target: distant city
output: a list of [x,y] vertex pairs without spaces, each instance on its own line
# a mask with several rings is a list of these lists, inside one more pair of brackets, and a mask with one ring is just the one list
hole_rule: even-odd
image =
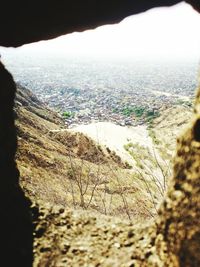
[[24,56],[16,54],[14,58],[8,53],[3,53],[2,57],[2,61],[13,74],[16,82],[31,90],[37,95],[39,99],[58,111],[65,120],[67,126],[72,127],[79,124],[86,124],[97,121],[110,121],[120,125],[138,125],[150,122],[152,118],[158,116],[162,109],[174,105],[183,104],[191,107],[197,83],[198,64],[193,62],[162,62],[164,63],[119,61],[97,60],[82,59]]

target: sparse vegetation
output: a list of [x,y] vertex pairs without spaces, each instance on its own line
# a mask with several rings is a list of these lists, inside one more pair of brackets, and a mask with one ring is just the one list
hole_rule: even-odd
[[174,104],[179,105],[181,105],[189,107],[192,107],[193,103],[192,105],[192,101],[183,100],[179,99],[180,100],[176,100],[178,101]]
[[62,115],[64,119],[73,118],[75,115],[75,113],[70,111],[64,111],[62,114]]
[[156,213],[157,213],[157,205],[164,196],[167,186],[167,181],[171,174],[171,163],[164,160],[160,158],[160,154],[158,156],[154,147],[151,152],[149,148],[140,145],[137,143],[135,144],[131,143],[127,143],[124,147],[134,159],[136,166],[134,170],[134,178],[142,181],[150,200],[151,201]]
[[[122,114],[125,116],[130,117],[132,115],[139,119],[140,118],[144,118],[145,121],[149,123],[151,123],[153,120],[154,119],[160,115],[158,111],[156,111],[153,109],[151,110],[147,107],[141,107],[138,106],[134,107],[127,107],[122,110]],[[116,110],[115,111],[116,113]]]
[[155,145],[159,145],[160,144],[160,140],[158,140],[158,138],[156,136],[155,132],[152,128],[148,128],[149,134],[149,135],[152,139],[152,140]]

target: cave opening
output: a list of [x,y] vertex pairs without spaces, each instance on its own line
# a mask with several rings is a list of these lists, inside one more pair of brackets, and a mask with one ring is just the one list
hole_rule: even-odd
[[[127,196],[122,194],[122,190],[129,193],[131,190],[131,195],[136,190],[138,190],[138,187],[130,187],[129,184],[118,185],[114,187],[109,188],[108,183],[105,177],[109,176],[108,175],[108,170],[96,168],[92,173],[91,169],[91,165],[85,164],[85,155],[90,158],[91,163],[94,164],[94,161],[97,160],[102,164],[101,160],[103,160],[102,157],[105,157],[105,153],[108,153],[109,159],[113,161],[119,165],[122,164],[117,156],[120,156],[115,153],[113,153],[109,146],[105,145],[107,152],[104,152],[100,146],[99,133],[100,130],[98,130],[98,145],[90,147],[90,142],[88,138],[82,135],[78,136],[76,132],[68,136],[65,135],[66,122],[68,124],[72,124],[72,130],[73,128],[73,119],[76,119],[75,111],[72,109],[69,110],[65,108],[52,104],[54,102],[55,98],[60,99],[64,94],[64,87],[59,89],[61,93],[59,96],[53,95],[53,98],[49,97],[50,98],[45,99],[45,95],[52,94],[51,90],[48,91],[48,87],[52,82],[52,81],[46,86],[40,88],[41,91],[38,91],[39,95],[39,101],[31,92],[27,92],[27,95],[23,93],[24,88],[22,87],[27,87],[26,80],[20,85],[16,85],[20,88],[19,93],[20,93],[17,99],[16,109],[20,110],[20,114],[16,114],[24,120],[24,124],[17,123],[19,138],[19,144],[23,144],[22,148],[20,152],[21,153],[17,159],[21,165],[20,173],[25,176],[22,179],[22,187],[26,188],[26,183],[28,179],[29,184],[25,190],[26,194],[30,194],[32,198],[38,198],[39,199],[42,195],[48,201],[65,206],[66,204],[63,200],[60,193],[64,190],[59,191],[61,186],[63,186],[63,182],[56,187],[54,183],[54,189],[53,187],[50,194],[48,194],[49,179],[46,183],[42,184],[43,188],[37,188],[40,178],[45,174],[41,172],[41,168],[54,170],[54,182],[60,180],[55,176],[60,174],[56,172],[58,168],[62,169],[63,165],[57,160],[59,155],[55,152],[61,147],[55,145],[57,142],[61,142],[66,147],[66,140],[68,142],[72,140],[72,145],[77,142],[76,138],[78,138],[87,149],[87,151],[84,151],[83,147],[76,147],[76,151],[71,151],[71,147],[68,147],[68,151],[69,155],[68,160],[69,164],[71,164],[71,168],[67,175],[71,181],[75,180],[76,186],[71,186],[70,192],[67,191],[67,194],[71,194],[70,200],[74,206],[74,207],[78,206],[84,209],[88,208],[88,202],[94,210],[95,208],[98,212],[99,204],[97,198],[95,199],[94,203],[90,202],[90,198],[86,200],[81,197],[83,197],[80,193],[79,200],[74,199],[75,197],[73,192],[76,187],[81,191],[85,191],[85,189],[89,187],[89,182],[93,181],[95,185],[91,189],[91,193],[96,186],[98,186],[102,192],[109,194],[109,202],[108,204],[109,206],[114,195],[118,189],[123,204],[122,208],[115,211],[114,212],[115,216],[117,213],[123,213],[122,209],[125,209],[126,216],[130,217],[129,204],[127,201]],[[107,97],[105,93],[105,88],[103,84],[102,88],[97,88],[104,92],[104,96],[99,98],[103,101],[99,106],[107,107],[103,114],[103,118],[101,122],[103,123],[106,117],[105,116],[110,115],[110,109],[108,113],[108,108],[112,107],[112,114],[115,118],[114,125],[120,118],[120,128],[113,128],[113,132],[116,134],[118,131],[120,133],[118,137],[125,134],[127,143],[123,144],[123,149],[130,154],[138,165],[139,171],[138,170],[139,180],[144,180],[142,171],[145,167],[145,172],[149,172],[149,168],[150,170],[156,163],[162,175],[164,171],[163,181],[164,181],[163,185],[160,185],[159,182],[155,182],[157,178],[151,173],[152,181],[154,181],[154,188],[158,188],[159,194],[162,195],[164,190],[166,186],[165,182],[165,172],[159,162],[156,150],[158,148],[153,148],[150,153],[144,149],[143,145],[136,143],[134,145],[129,135],[126,136],[126,133],[120,132],[122,127],[123,129],[128,126],[136,127],[139,128],[143,126],[144,122],[148,124],[147,131],[155,146],[159,146],[160,142],[162,143],[162,138],[168,134],[166,132],[162,132],[162,135],[158,138],[155,133],[153,124],[153,120],[158,120],[160,115],[160,109],[152,109],[146,108],[146,106],[139,103],[139,107],[134,102],[134,106],[129,104],[133,102],[133,97],[130,102],[126,102],[122,109],[116,110],[116,106],[111,106],[112,101],[108,101],[105,106],[104,106],[104,99]],[[182,60],[179,66],[183,72],[180,72],[177,76],[181,77],[183,81],[181,86],[179,84],[174,92],[172,93],[165,92],[164,95],[160,90],[150,89],[155,92],[153,94],[160,99],[164,99],[164,104],[170,102],[169,98],[171,98],[174,105],[178,106],[179,109],[174,111],[173,116],[175,117],[177,113],[186,112],[184,111],[190,109],[193,96],[181,95],[181,89],[183,89],[185,85],[190,83],[193,82],[191,90],[192,93],[195,86],[196,88],[196,83],[192,79],[188,82],[188,80],[183,78],[189,77],[188,74],[189,72],[187,68],[183,71],[184,58],[183,62]],[[123,85],[123,90],[120,91],[120,97],[116,100],[118,105],[122,102],[125,95],[124,92],[125,83],[123,83],[123,76],[118,79],[115,77],[119,77],[118,73],[127,73],[126,64],[115,62],[112,64],[108,63],[102,66],[98,66],[101,62],[97,64],[97,60],[93,61],[94,69],[95,67],[99,70],[92,72],[88,75],[91,77],[95,77],[96,73],[101,69],[101,72],[105,71],[105,76],[107,80],[111,73],[113,76],[112,80],[116,79],[117,84],[122,87]],[[177,72],[177,65],[175,68],[174,63],[168,67],[165,66],[163,74],[160,73],[161,68],[160,62],[155,64],[154,66],[148,64],[152,62],[150,58],[147,65],[147,62],[142,62],[138,63],[138,60],[136,66],[131,66],[132,69],[144,69],[144,64],[148,67],[144,75],[142,76],[147,78],[143,85],[145,89],[150,82],[153,76],[159,75],[163,77],[165,74],[169,77],[173,76],[172,73]],[[34,83],[35,78],[39,74],[49,80],[48,71],[41,70],[40,68],[38,70],[38,65],[30,64],[30,62],[32,63],[34,59],[29,57],[30,50],[27,54],[27,63],[29,60],[30,67],[33,74],[35,68],[36,76],[32,75],[29,74],[28,86]],[[67,85],[67,94],[71,94],[73,97],[72,103],[76,101],[80,103],[82,101],[87,102],[89,98],[84,99],[79,98],[80,93],[80,89],[77,91],[77,84],[75,85]],[[40,138],[36,138],[35,132],[35,118],[30,115],[32,111],[42,119],[37,126],[43,135],[47,134],[48,138],[43,140]],[[51,101],[52,107],[56,108],[62,118],[56,117],[55,113],[50,110],[46,111],[44,107],[40,107],[41,103],[40,100],[44,100],[44,98],[46,102]],[[60,60],[58,64],[53,57],[49,57],[47,64],[45,61],[48,57],[42,54],[40,66],[44,63],[44,66],[52,62],[54,63],[54,69],[51,73],[55,73],[61,61]],[[106,202],[102,195],[98,197],[102,203],[102,207],[100,212],[106,215],[113,215],[108,213],[108,207],[106,207]],[[146,193],[149,194],[151,204],[153,208],[151,209],[157,212],[157,208],[155,204],[154,197],[151,190],[149,192],[149,186],[147,185],[146,189]],[[81,189],[80,187],[82,182],[79,181],[80,177],[79,170],[86,173],[85,178],[86,183],[86,187]],[[52,158],[48,153],[48,151],[45,151],[46,147],[45,145],[49,140],[56,139],[56,142],[50,142],[50,151],[55,153]],[[142,166],[141,164],[142,160],[145,161],[149,154],[155,160],[151,161],[152,165]],[[81,159],[81,163],[77,163],[76,160],[72,163],[71,160],[74,155],[78,155]],[[88,115],[88,111],[84,113],[77,119],[87,120]],[[93,123],[97,123],[95,119],[96,118],[101,121],[102,115],[101,111],[95,118],[94,119]],[[144,159],[140,159],[139,160],[136,156],[139,152],[143,152]],[[97,177],[100,171],[103,172],[103,176],[102,180],[97,181]],[[55,126],[64,118],[65,124],[61,123],[62,124],[61,129]],[[33,172],[37,173],[35,182],[28,177],[32,176]],[[83,67],[77,75],[78,75],[86,69],[87,69],[87,65],[84,61]],[[145,103],[147,102],[146,95],[147,90],[143,95],[140,95],[140,99],[143,98]],[[74,71],[78,67],[76,66],[80,66],[80,62],[73,62]],[[135,125],[130,125],[130,119],[131,115],[135,120]],[[24,75],[24,70],[28,71],[27,70],[28,65],[24,64],[21,70]],[[131,165],[128,161],[124,169],[131,169]],[[109,169],[114,173],[112,177],[116,177],[116,174],[112,167],[111,169],[109,161]],[[114,70],[116,65],[121,68],[118,72],[114,72]],[[171,144],[172,136],[170,136],[170,143],[163,145],[168,148]],[[96,110],[96,106],[88,116],[95,115],[94,112]],[[111,91],[116,85],[108,84],[107,87],[110,87]],[[36,154],[35,149],[36,147],[40,148],[40,153]],[[15,70],[14,69],[10,71],[13,73],[15,80],[18,74],[15,75]],[[155,218],[150,211],[149,213],[147,207],[148,216]],[[93,154],[88,154],[89,149],[94,149]],[[86,84],[85,89],[86,90],[93,85]],[[101,77],[98,80],[101,85],[102,80],[106,79]],[[137,86],[133,90],[138,91],[137,82],[133,82]],[[149,69],[154,69],[152,74],[149,73]],[[29,143],[33,144],[33,147],[27,147]],[[58,81],[61,77],[60,74],[57,75]],[[46,124],[42,125],[42,121],[44,124],[44,120],[48,121]],[[26,126],[32,127],[30,132]],[[139,200],[136,204],[141,208]],[[134,209],[132,212],[134,217],[136,211]],[[72,78],[73,74],[69,73],[67,77],[71,76]],[[142,135],[140,131],[138,134],[138,138]],[[25,151],[27,158],[24,160],[24,155]],[[97,158],[95,158],[95,153],[99,154]],[[194,67],[191,67],[189,71],[194,70]],[[40,191],[40,195],[37,195],[37,190]],[[5,62],[6,67],[9,69],[8,64]],[[41,163],[34,165],[35,161]],[[4,50],[1,54],[4,58]],[[77,111],[80,112],[80,110],[86,111],[83,108]],[[36,170],[36,166],[40,168],[40,170]],[[19,65],[16,68],[19,72]],[[187,67],[191,64],[187,62]],[[34,107],[31,107],[32,103],[34,103]],[[115,115],[120,113],[120,116],[115,116]],[[78,173],[76,173],[75,169],[78,169]],[[144,181],[142,181],[144,186],[146,186]],[[44,253],[49,250],[44,249]],[[33,102],[28,103],[29,99]],[[155,101],[152,102],[156,107]],[[108,141],[115,138],[111,137]],[[10,67],[15,69],[14,65]],[[62,149],[61,156],[64,153]],[[32,230],[29,229],[29,235]],[[130,61],[128,65],[130,69]],[[94,95],[91,99],[95,99]],[[180,124],[184,124],[181,120]],[[165,126],[161,125],[161,129]],[[137,139],[137,135],[133,137]],[[119,176],[115,179],[119,180]],[[79,60],[81,55],[78,55]],[[162,114],[165,111],[161,110]],[[30,169],[29,164],[32,164]],[[24,105],[26,108],[22,109]],[[99,95],[98,91],[97,100]],[[73,42],[71,46],[74,46]],[[12,61],[13,59],[13,53],[12,55]],[[9,55],[8,57],[8,63],[9,61]],[[102,56],[100,60],[102,62]],[[169,114],[165,114],[166,117]],[[184,116],[184,120],[187,118]],[[162,123],[158,121],[158,124]],[[171,154],[167,156],[171,157]],[[77,204],[78,200],[80,203]],[[113,47],[111,47],[111,52]],[[91,107],[91,102],[89,106]],[[166,153],[166,151],[161,153]],[[19,161],[23,159],[24,161]],[[104,69],[107,67],[107,70]],[[144,129],[141,130],[144,132]],[[39,156],[43,155],[44,157]],[[191,76],[193,76],[195,72]],[[77,103],[75,106],[77,107]],[[134,132],[136,131],[134,128]],[[146,139],[146,143],[148,142]],[[17,227],[19,226],[17,223]],[[98,43],[98,37],[97,40]],[[30,254],[29,257],[30,260]]]

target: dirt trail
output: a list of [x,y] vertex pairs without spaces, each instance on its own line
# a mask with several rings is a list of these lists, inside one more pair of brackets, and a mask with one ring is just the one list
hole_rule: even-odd
[[98,143],[107,147],[116,152],[116,154],[120,156],[122,160],[127,161],[132,165],[134,164],[134,161],[128,152],[124,149],[124,145],[128,143],[137,143],[142,146],[148,147],[148,148],[152,149],[153,145],[152,141],[148,134],[147,127],[142,125],[143,126],[127,127],[123,127],[110,122],[96,122],[98,123],[93,123],[86,125],[80,125],[74,128],[70,129],[70,131],[77,132],[81,132],[86,135],[93,139]]
[[[97,142],[99,145],[108,147],[108,148],[116,153],[124,162],[128,162],[132,166],[133,166],[132,170],[134,173],[138,171],[141,172],[141,168],[137,166],[137,162],[135,160],[130,154],[123,146],[131,143],[134,145],[138,144],[139,146],[144,147],[149,151],[149,155],[146,161],[144,163],[142,159],[140,164],[149,166],[148,169],[150,168],[153,175],[158,179],[159,179],[160,183],[164,185],[165,181],[163,176],[163,172],[160,167],[167,164],[163,160],[158,150],[155,146],[150,136],[146,125],[134,126],[126,127],[122,126],[109,122],[96,122],[98,123],[93,123],[86,125],[80,125],[74,128],[70,129],[70,131],[75,132],[80,132],[88,136]],[[158,162],[157,167],[152,165],[152,159],[157,162]],[[142,153],[138,147],[138,153]],[[149,179],[149,177],[145,175],[146,179]]]

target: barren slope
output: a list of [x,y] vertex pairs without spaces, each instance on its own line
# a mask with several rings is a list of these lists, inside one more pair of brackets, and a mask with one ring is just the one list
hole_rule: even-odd
[[66,130],[61,118],[53,111],[49,109],[34,96],[31,92],[24,88],[19,88],[16,103],[16,107],[18,135],[18,145],[17,161],[21,176],[21,184],[24,190],[30,198],[34,201],[42,200],[53,205],[62,205],[63,207],[88,209],[102,213],[112,215],[140,220],[140,218],[151,218],[155,211],[153,204],[143,183],[138,177],[134,177],[132,172],[125,168],[126,166],[117,155],[105,147],[101,147],[89,138],[80,133],[73,133]]
[[163,157],[168,158],[166,159],[171,158],[171,156],[175,154],[176,142],[177,137],[187,128],[187,125],[190,120],[192,116],[192,108],[187,106],[188,105],[176,105],[170,108],[166,109],[165,109],[160,112],[160,116],[154,120],[150,129],[149,128],[149,133],[152,138],[154,142],[156,147],[160,150]]

